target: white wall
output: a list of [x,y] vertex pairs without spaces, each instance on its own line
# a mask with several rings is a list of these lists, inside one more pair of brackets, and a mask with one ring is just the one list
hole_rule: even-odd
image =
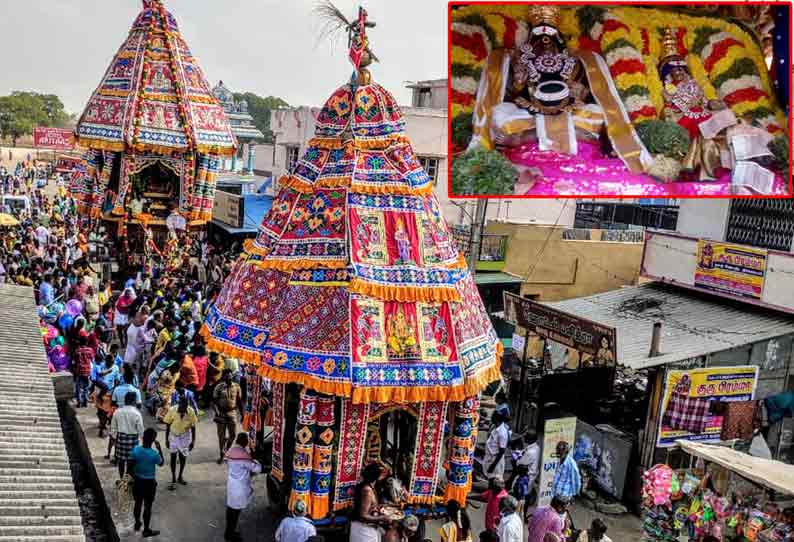
[[692,237],[721,241],[725,240],[731,199],[725,198],[717,199],[679,199],[679,212],[677,226],[677,230],[680,234]]

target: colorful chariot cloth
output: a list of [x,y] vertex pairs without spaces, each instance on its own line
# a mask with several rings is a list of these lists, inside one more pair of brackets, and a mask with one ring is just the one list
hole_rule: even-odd
[[499,377],[501,346],[470,274],[433,193],[433,182],[420,164],[405,133],[403,116],[392,95],[374,83],[362,86],[344,85],[333,93],[318,116],[315,137],[307,143],[307,151],[281,183],[270,212],[263,220],[256,238],[248,241],[209,313],[202,331],[212,349],[243,359],[258,368],[260,375],[279,383],[299,383],[319,393],[352,398],[353,403],[462,401]]

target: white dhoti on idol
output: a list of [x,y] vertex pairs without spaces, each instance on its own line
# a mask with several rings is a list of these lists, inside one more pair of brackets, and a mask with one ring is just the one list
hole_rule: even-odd
[[502,145],[516,145],[526,142],[529,133],[533,131],[540,149],[575,155],[578,151],[577,135],[596,141],[604,126],[615,151],[631,172],[644,173],[653,160],[632,125],[609,72],[608,67],[601,56],[590,51],[580,51],[574,54],[584,67],[590,91],[596,102],[592,104],[577,104],[555,115],[533,113],[504,100],[510,67],[510,52],[502,49],[492,51],[487,58],[479,83],[473,113],[473,124],[474,134],[469,148],[480,146],[491,149],[494,143]]

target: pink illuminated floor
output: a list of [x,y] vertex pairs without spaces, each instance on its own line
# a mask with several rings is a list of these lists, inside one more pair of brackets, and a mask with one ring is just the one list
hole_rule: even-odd
[[[754,195],[751,190],[743,188],[735,189],[731,186],[730,172],[725,170],[716,181],[662,183],[647,175],[630,173],[619,158],[604,157],[595,143],[579,142],[579,154],[575,156],[539,150],[536,141],[518,147],[503,150],[505,156],[517,166],[531,167],[541,171],[530,188],[525,184],[516,184],[516,195],[543,196],[596,196],[673,197]],[[773,191],[770,195],[783,195],[789,193],[789,186],[780,175],[776,175]]]

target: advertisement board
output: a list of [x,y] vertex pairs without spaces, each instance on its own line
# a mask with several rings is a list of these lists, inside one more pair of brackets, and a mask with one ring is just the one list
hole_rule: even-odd
[[244,197],[218,190],[215,195],[215,201],[213,209],[213,219],[235,228],[242,228],[244,220]]
[[579,420],[576,429],[576,438],[573,450],[574,458],[580,466],[584,464],[588,466],[593,480],[602,490],[618,500],[622,500],[632,449],[632,442],[628,436],[610,426],[592,426]]
[[684,371],[678,370],[668,371],[660,410],[661,420],[657,446],[662,447],[674,447],[677,439],[703,442],[719,442],[722,429],[722,416],[711,414],[709,403],[716,401],[746,401],[754,398],[758,377],[758,366],[737,366],[703,368]]
[[556,451],[557,444],[561,441],[565,441],[572,447],[575,439],[577,422],[577,418],[571,417],[545,420],[540,473],[539,506],[545,506],[549,505],[553,496],[552,489],[554,478],[559,462]]
[[503,292],[505,321],[529,330],[544,338],[547,338],[590,356],[589,366],[600,367],[615,365],[617,357],[615,328],[607,326],[567,313],[508,292]]
[[702,289],[720,292],[749,298],[760,299],[762,295],[768,254],[766,250],[740,245],[736,245],[706,240],[699,240],[697,246],[697,262],[694,281],[695,286]]
[[34,130],[34,147],[57,150],[71,150],[75,147],[74,135],[72,131],[67,129],[44,127],[36,127]]

